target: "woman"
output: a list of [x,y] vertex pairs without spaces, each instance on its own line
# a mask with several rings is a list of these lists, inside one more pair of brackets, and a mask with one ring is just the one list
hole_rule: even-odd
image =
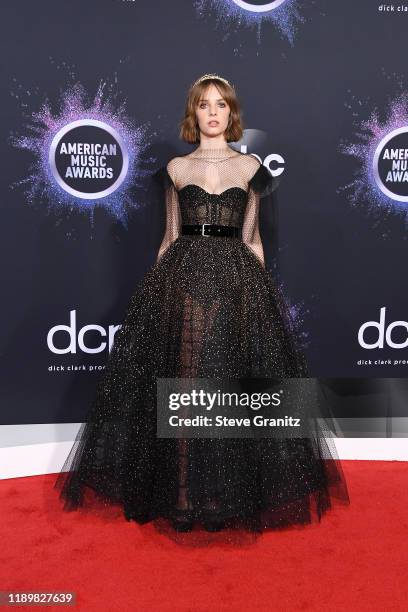
[[241,139],[243,133],[238,101],[232,84],[218,75],[203,75],[190,88],[180,134],[183,140],[198,145],[191,153],[173,158],[155,174],[165,191],[166,229],[155,264],[135,288],[122,326],[116,335],[108,363],[85,424],[81,428],[56,484],[68,510],[86,505],[85,492],[91,489],[106,502],[116,502],[123,508],[126,519],[142,523],[154,521],[176,531],[244,529],[258,533],[269,528],[309,523],[330,508],[334,499],[348,503],[347,488],[334,446],[330,450],[321,432],[311,437],[291,439],[193,439],[171,439],[156,437],[156,378],[296,378],[308,376],[305,358],[296,341],[287,307],[265,265],[258,223],[260,199],[271,189],[273,177],[257,158],[233,150],[227,143]]

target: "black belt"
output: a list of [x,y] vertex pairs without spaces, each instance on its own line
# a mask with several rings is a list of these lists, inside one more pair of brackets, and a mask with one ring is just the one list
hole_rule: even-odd
[[189,224],[183,224],[181,228],[183,236],[185,234],[208,236],[220,236],[241,237],[241,228],[233,226],[228,226],[213,224],[204,223],[204,224],[191,225]]

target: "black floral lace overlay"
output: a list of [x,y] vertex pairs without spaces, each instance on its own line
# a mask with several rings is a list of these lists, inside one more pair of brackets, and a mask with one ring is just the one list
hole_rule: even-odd
[[[217,378],[308,377],[307,361],[295,333],[289,309],[272,275],[265,268],[258,224],[259,201],[275,181],[269,171],[254,157],[238,153],[229,148],[221,150],[206,151],[175,158],[157,171],[155,178],[162,185],[166,212],[166,227],[156,262],[136,286],[118,331],[103,375],[97,386],[92,404],[55,484],[67,510],[93,506],[87,493],[93,493],[105,504],[118,503],[127,518],[142,523],[154,521],[156,526],[174,535],[172,524],[175,517],[193,521],[195,534],[206,520],[217,518],[225,521],[224,536],[237,530],[255,534],[270,528],[309,523],[320,518],[336,501],[349,504],[348,492],[340,462],[327,425],[320,425],[305,439],[161,439],[156,436],[156,381],[158,377]],[[241,227],[242,238],[193,235],[182,235],[182,223],[217,223]]]

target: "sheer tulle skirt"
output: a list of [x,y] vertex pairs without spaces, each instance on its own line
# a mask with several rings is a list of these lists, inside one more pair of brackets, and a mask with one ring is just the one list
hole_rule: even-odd
[[151,521],[168,533],[172,532],[172,518],[192,519],[198,531],[205,520],[223,519],[226,530],[245,530],[256,534],[266,529],[316,522],[336,502],[349,503],[347,486],[330,432],[322,426],[311,437],[286,439],[166,439],[156,437],[156,377],[218,377],[222,378],[261,377],[304,377],[308,375],[305,358],[297,342],[289,312],[271,274],[263,268],[251,250],[239,238],[180,236],[167,250],[135,288],[121,327],[117,332],[104,374],[98,384],[93,402],[55,484],[63,500],[65,511],[92,504],[89,493],[105,504],[119,504],[128,520],[132,519],[142,524]]

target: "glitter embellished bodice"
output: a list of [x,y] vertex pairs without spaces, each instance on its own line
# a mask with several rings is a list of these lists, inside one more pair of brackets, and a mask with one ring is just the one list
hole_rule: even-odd
[[159,252],[159,258],[176,239],[182,235],[181,228],[182,224],[201,224],[205,223],[236,227],[242,230],[242,242],[252,251],[264,265],[262,242],[260,238],[258,222],[259,218],[259,205],[264,189],[271,185],[273,178],[267,168],[260,163],[256,157],[238,152],[227,146],[220,148],[203,149],[199,147],[190,154],[174,158],[157,173],[166,189],[166,230]]
[[241,154],[227,146],[219,148],[203,148],[199,147],[190,155],[172,160],[172,168],[178,193],[181,222],[188,224],[212,223],[239,227],[243,227],[248,199],[248,182],[260,165],[255,158]]
[[239,187],[231,187],[219,194],[210,194],[198,185],[190,184],[182,188],[179,192],[179,202],[182,224],[199,224],[208,223],[217,224],[242,228],[245,216],[245,210],[247,205],[248,195],[245,190]]

